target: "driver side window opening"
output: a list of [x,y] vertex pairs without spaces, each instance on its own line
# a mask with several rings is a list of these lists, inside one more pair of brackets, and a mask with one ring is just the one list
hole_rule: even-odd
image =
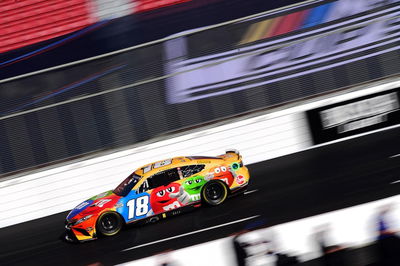
[[155,174],[147,179],[143,184],[139,187],[138,192],[141,193],[151,189],[158,188],[156,187],[167,185],[171,183],[180,179],[180,175],[178,173],[177,168],[173,168],[173,169],[166,170]]

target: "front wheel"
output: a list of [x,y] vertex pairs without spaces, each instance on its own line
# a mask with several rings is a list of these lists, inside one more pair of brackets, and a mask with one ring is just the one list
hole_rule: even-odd
[[224,202],[228,195],[228,190],[225,184],[220,181],[210,181],[204,185],[202,192],[202,199],[208,204],[214,206],[218,205]]
[[118,214],[114,212],[106,212],[101,215],[97,221],[96,228],[97,226],[97,230],[101,235],[106,236],[111,236],[116,234],[122,229],[123,223],[122,219],[119,214]]

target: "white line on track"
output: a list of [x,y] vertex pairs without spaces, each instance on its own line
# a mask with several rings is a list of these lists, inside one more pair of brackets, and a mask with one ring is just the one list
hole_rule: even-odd
[[202,229],[187,233],[171,237],[162,239],[155,241],[143,244],[125,249],[120,252],[123,252],[128,251],[134,249],[140,248],[146,246],[152,245],[158,243],[163,242],[174,239],[190,235],[206,231],[214,229],[241,222],[259,217],[261,215],[257,215],[253,216],[245,218],[230,222],[214,226]]
[[258,189],[254,189],[256,190],[252,190],[244,192],[244,194],[250,194],[258,191]]
[[400,155],[400,154],[397,154],[389,157],[392,158],[399,157]]
[[322,147],[332,145],[338,143],[345,142],[345,141],[354,139],[382,132],[398,128],[400,127],[400,124],[396,124],[398,125],[395,125],[383,128],[370,131],[363,133],[358,134],[350,136],[335,140],[324,143],[319,144],[315,145],[302,149],[296,152],[301,152],[309,150],[313,150]]
[[396,180],[398,181],[394,181],[389,184],[393,184],[400,183],[400,180]]

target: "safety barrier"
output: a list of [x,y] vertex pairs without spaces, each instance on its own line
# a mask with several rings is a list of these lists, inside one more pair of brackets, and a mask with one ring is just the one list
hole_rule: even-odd
[[36,173],[0,182],[0,227],[3,227],[46,216],[68,210],[91,196],[113,188],[136,168],[153,161],[181,155],[215,155],[223,153],[226,148],[235,148],[241,151],[246,165],[297,152],[314,147],[306,115],[306,111],[333,104],[380,92],[390,91],[400,86],[399,78],[379,84],[366,85],[361,88],[354,88],[354,91],[292,107],[288,107],[281,110],[245,119],[179,136],[138,147],[94,158],[73,163]]

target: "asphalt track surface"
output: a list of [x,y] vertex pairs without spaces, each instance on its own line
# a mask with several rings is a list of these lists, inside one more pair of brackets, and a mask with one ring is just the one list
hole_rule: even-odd
[[[400,156],[394,156],[400,153],[400,128],[397,128],[314,149],[249,166],[252,177],[248,191],[257,190],[257,191],[229,199],[225,204],[215,207],[205,207],[149,225],[141,226],[131,226],[125,229],[118,235],[81,244],[70,244],[59,239],[64,230],[64,220],[67,212],[9,227],[0,229],[0,265],[85,265],[97,262],[107,265],[120,263],[152,255],[170,249],[176,249],[227,236],[244,228],[258,219],[264,220],[267,225],[274,225],[395,195],[400,192],[400,183],[396,183],[400,178]],[[260,214],[258,218],[232,224],[136,248],[130,248],[155,241],[235,221]]]

